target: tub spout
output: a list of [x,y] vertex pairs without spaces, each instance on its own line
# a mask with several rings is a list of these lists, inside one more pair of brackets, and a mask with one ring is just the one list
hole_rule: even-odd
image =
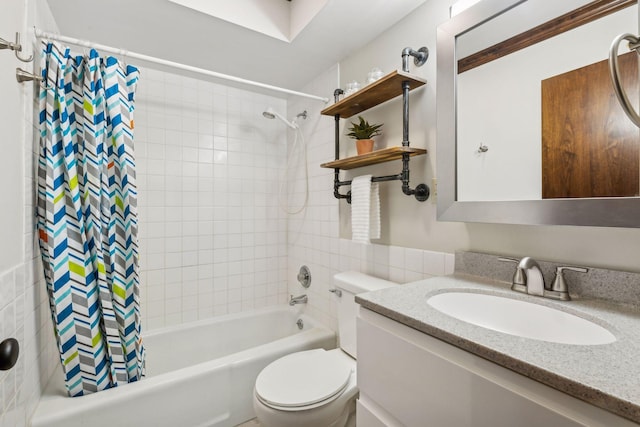
[[290,297],[289,305],[292,306],[299,304],[306,303],[307,303],[308,299],[307,295],[305,294],[295,297],[292,294]]

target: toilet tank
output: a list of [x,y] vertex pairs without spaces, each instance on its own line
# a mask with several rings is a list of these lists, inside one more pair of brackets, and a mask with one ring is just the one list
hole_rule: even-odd
[[336,274],[334,277],[334,284],[337,289],[341,290],[342,294],[338,299],[338,323],[340,348],[354,358],[357,358],[356,339],[356,318],[358,313],[359,305],[355,301],[355,294],[368,292],[399,285],[397,283],[370,276],[359,272],[350,271]]

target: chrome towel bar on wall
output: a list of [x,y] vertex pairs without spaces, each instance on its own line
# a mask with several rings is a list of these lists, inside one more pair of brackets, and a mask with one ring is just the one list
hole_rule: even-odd
[[619,44],[624,40],[628,41],[629,50],[635,50],[640,56],[640,38],[628,33],[624,33],[617,36],[613,41],[610,48],[609,57],[609,70],[612,83],[616,96],[619,101],[624,112],[635,125],[640,127],[640,116],[631,104],[625,92],[621,81],[619,69],[618,54]]

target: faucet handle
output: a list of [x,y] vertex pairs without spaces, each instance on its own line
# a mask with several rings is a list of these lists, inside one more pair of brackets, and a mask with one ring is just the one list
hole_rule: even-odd
[[512,281],[512,285],[511,289],[515,291],[527,293],[526,284],[526,276],[523,270],[519,266],[520,260],[514,258],[506,257],[499,257],[498,260],[504,262],[510,262],[518,264],[514,273]]
[[329,290],[330,293],[334,293],[337,297],[342,297],[342,291],[340,289],[334,288]]
[[549,290],[553,296],[563,300],[571,300],[568,291],[568,287],[563,274],[564,270],[574,271],[583,273],[587,273],[590,269],[582,267],[564,266],[560,266],[556,268],[556,275],[554,280]]
[[567,270],[585,273],[589,271],[589,269],[585,267],[565,266],[560,266],[562,267],[557,267],[556,271],[559,272],[563,272],[561,271]]

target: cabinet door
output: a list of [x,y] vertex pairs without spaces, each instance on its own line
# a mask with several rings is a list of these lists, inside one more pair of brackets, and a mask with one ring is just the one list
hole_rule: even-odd
[[363,309],[358,320],[357,338],[358,346],[357,372],[361,398],[375,406],[379,406],[405,426],[462,427],[534,427],[545,426],[562,427],[591,426],[632,426],[636,424],[593,406],[436,339],[369,311]]

